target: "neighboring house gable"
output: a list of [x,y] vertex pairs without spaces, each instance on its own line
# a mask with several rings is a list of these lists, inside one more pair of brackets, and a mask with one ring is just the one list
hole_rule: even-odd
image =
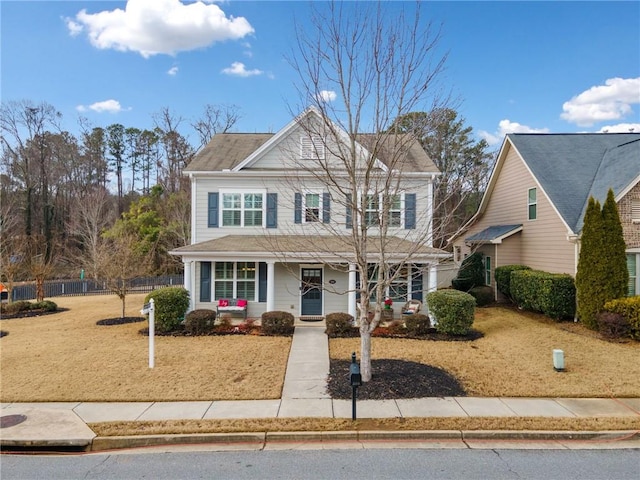
[[[640,174],[640,134],[511,134],[506,136],[480,207],[475,216],[450,240],[460,259],[474,248],[492,257],[492,268],[511,263],[519,263],[550,272],[576,274],[579,249],[579,239],[588,200],[590,195],[604,203],[608,189],[612,188],[616,194],[628,249],[638,248],[635,238],[640,235],[640,224],[633,224],[631,217]],[[522,230],[515,231],[500,244],[490,239],[480,240],[498,226],[522,225]]]

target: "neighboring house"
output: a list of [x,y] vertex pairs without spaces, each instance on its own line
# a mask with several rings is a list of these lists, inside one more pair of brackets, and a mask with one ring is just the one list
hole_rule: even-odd
[[588,200],[592,196],[603,204],[610,187],[614,192],[626,241],[629,275],[629,295],[640,294],[640,133],[602,133],[598,134],[510,134],[506,136],[478,211],[466,225],[448,241],[453,245],[454,261],[458,263],[473,250],[484,254],[487,285],[495,286],[493,274],[496,267],[511,264],[523,264],[532,268],[554,273],[576,274],[579,255],[580,236]]
[[[358,280],[349,241],[352,230],[352,211],[347,207],[349,195],[323,184],[319,177],[300,170],[301,163],[333,158],[323,142],[307,133],[301,122],[320,121],[319,113],[312,107],[275,134],[228,133],[215,135],[209,144],[199,152],[184,172],[191,180],[192,245],[172,250],[172,254],[181,256],[184,266],[185,286],[191,293],[191,309],[214,309],[221,298],[243,298],[248,300],[248,316],[257,318],[265,311],[281,310],[290,312],[298,317],[320,317],[332,312],[347,312],[356,316],[356,288]],[[436,267],[440,260],[451,255],[419,240],[431,234],[432,182],[439,171],[414,139],[406,151],[400,189],[393,199],[389,220],[389,239],[384,251],[400,259],[410,255],[412,262],[404,267],[388,294],[400,303],[412,298],[423,300],[425,291],[436,288]],[[376,158],[378,169],[386,171],[385,153],[383,148]],[[368,136],[361,135],[357,147],[365,156]],[[381,198],[371,198],[371,214],[374,219]],[[337,136],[348,142],[346,133]],[[371,235],[375,235],[375,225],[371,225]],[[370,260],[375,264],[375,251]]]

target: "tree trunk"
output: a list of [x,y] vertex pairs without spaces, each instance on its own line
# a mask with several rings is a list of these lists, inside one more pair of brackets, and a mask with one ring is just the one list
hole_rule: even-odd
[[371,366],[371,334],[368,323],[366,320],[361,319],[360,334],[361,343],[360,352],[361,356],[360,363],[360,370],[363,383],[370,381],[372,377]]

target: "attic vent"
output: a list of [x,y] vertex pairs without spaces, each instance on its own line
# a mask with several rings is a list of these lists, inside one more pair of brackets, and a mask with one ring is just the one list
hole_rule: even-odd
[[631,214],[633,224],[634,223],[640,223],[640,199],[633,199],[632,202],[632,209]]
[[325,147],[321,137],[317,136],[310,137],[308,136],[303,136],[300,138],[301,152],[301,159],[325,159]]

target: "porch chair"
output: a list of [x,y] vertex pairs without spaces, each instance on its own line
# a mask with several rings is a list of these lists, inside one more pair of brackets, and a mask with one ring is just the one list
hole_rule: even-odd
[[415,314],[419,312],[422,306],[422,302],[418,300],[412,299],[405,303],[405,304],[402,309],[402,315],[410,315]]

